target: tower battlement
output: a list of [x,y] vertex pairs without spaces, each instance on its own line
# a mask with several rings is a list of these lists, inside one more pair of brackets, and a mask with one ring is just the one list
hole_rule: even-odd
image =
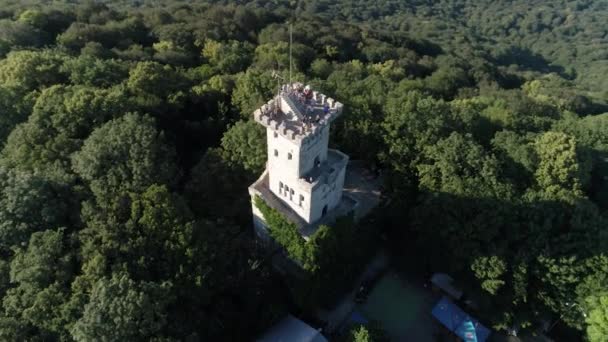
[[305,145],[316,138],[323,128],[333,121],[342,113],[343,104],[325,95],[313,90],[308,86],[304,86],[300,83],[294,83],[283,85],[276,96],[254,112],[254,120],[263,125],[271,129],[278,134],[298,144]]

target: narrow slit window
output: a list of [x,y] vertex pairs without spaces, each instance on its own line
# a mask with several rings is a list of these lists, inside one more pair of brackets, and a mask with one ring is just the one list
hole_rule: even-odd
[[284,186],[284,185],[281,181],[279,184],[279,194],[281,194],[283,190]]
[[292,160],[292,154],[290,153],[288,153],[288,160]]
[[277,157],[278,157],[278,153],[279,154],[277,149],[275,149],[274,152],[274,156]]
[[304,197],[305,196],[301,195],[299,197],[299,206],[302,207],[304,199]]
[[277,138],[278,137],[278,133],[276,132],[274,132],[274,138]]

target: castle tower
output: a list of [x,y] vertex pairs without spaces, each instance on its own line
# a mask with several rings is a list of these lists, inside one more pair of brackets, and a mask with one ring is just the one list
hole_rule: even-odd
[[[299,83],[282,85],[276,96],[254,113],[255,121],[266,127],[267,133],[268,159],[265,172],[249,189],[251,197],[260,196],[269,205],[284,214],[302,229],[313,226],[331,213],[341,202],[348,156],[336,150],[328,149],[330,123],[341,114],[344,105]],[[254,222],[258,236],[264,235],[265,226],[262,215],[253,203]]]

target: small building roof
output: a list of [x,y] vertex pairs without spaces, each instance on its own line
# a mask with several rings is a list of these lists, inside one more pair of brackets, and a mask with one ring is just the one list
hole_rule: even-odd
[[291,315],[287,315],[286,317],[274,326],[269,329],[261,338],[256,341],[260,342],[326,342],[328,341],[321,333],[304,322]]
[[456,335],[466,342],[485,342],[490,335],[491,331],[476,320],[470,316],[444,296],[436,305],[432,310],[432,315],[447,328]]
[[436,286],[454,298],[454,299],[459,300],[462,296],[463,292],[457,288],[453,284],[453,278],[447,274],[443,273],[434,273],[431,278],[431,282]]

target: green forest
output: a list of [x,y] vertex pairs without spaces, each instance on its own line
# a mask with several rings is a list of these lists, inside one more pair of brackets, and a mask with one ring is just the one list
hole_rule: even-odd
[[[387,248],[396,269],[451,273],[479,301],[478,318],[497,331],[515,328],[533,332],[545,322],[559,319],[581,340],[603,342],[608,334],[608,28],[608,2],[589,0],[387,0],[155,1],[0,0],[0,341],[245,341],[254,339],[288,312],[309,318],[315,307],[329,305],[348,285],[371,249]],[[296,286],[276,273],[252,231],[251,200],[246,188],[261,174],[266,162],[265,130],[253,121],[252,113],[277,91],[273,71],[286,74],[289,68],[289,24],[293,25],[293,77],[344,103],[344,114],[332,125],[331,144],[383,175],[383,201],[368,219],[356,224],[346,219],[323,229],[312,245],[303,247],[287,222],[274,218],[285,229],[281,236],[289,252],[302,258],[313,275]]]

